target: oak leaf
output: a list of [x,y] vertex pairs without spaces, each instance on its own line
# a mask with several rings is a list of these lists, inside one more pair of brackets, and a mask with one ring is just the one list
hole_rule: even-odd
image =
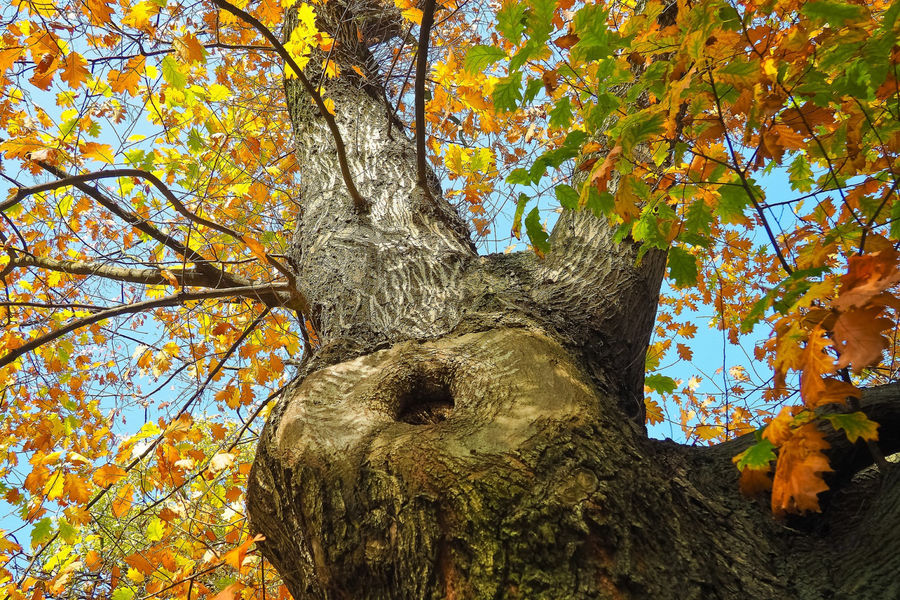
[[841,287],[834,305],[838,310],[846,311],[852,308],[864,306],[868,301],[885,290],[900,282],[900,269],[897,264],[900,256],[897,251],[890,248],[871,254],[851,257],[848,261],[848,272],[841,279]]
[[871,306],[864,308],[850,310],[839,315],[834,325],[833,337],[840,355],[836,368],[842,368],[852,365],[854,371],[858,373],[867,367],[877,365],[882,359],[883,351],[889,347],[890,342],[882,333],[893,327],[892,321],[884,316],[880,316],[883,309],[879,306]]
[[813,423],[807,423],[793,430],[791,437],[780,446],[772,490],[772,511],[777,515],[782,515],[788,512],[800,513],[810,511],[820,512],[817,494],[829,489],[821,474],[832,471],[823,451],[830,447],[823,434]]

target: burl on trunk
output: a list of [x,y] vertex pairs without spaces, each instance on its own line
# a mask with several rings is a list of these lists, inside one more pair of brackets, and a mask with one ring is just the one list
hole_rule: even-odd
[[[253,527],[267,537],[261,550],[279,571],[296,599],[503,598],[900,598],[900,477],[896,469],[882,476],[847,476],[864,466],[865,457],[834,438],[837,489],[824,515],[796,522],[775,522],[764,505],[740,497],[731,458],[747,441],[701,450],[647,439],[643,426],[642,375],[666,255],[652,250],[638,263],[635,243],[614,244],[610,227],[587,212],[565,212],[554,229],[550,255],[477,256],[462,220],[443,199],[432,175],[428,194],[417,184],[415,147],[407,134],[388,118],[376,63],[355,30],[386,14],[335,0],[318,5],[320,25],[338,39],[334,55],[343,76],[324,81],[322,93],[333,100],[350,171],[366,207],[353,202],[341,177],[333,135],[298,83],[288,79],[287,92],[304,177],[292,265],[322,346],[301,366],[301,379],[272,412],[262,434],[250,481],[248,505]],[[896,447],[898,391],[888,388],[867,395],[864,407],[880,422],[886,451]]]

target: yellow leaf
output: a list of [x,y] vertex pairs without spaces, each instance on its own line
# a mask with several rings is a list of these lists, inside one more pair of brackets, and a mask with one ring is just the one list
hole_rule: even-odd
[[111,146],[107,144],[102,144],[94,142],[87,142],[81,145],[81,148],[83,156],[102,162],[113,164],[115,161],[114,156],[114,152]]
[[335,105],[334,101],[330,98],[323,99],[323,103],[330,114],[336,115]]

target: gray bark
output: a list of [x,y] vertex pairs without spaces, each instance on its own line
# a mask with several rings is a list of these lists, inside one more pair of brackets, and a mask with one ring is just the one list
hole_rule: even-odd
[[[637,265],[635,243],[614,244],[609,226],[587,213],[564,213],[552,236],[553,249],[544,261],[529,255],[478,257],[459,218],[433,186],[430,200],[416,184],[415,152],[410,138],[387,120],[377,72],[367,48],[347,26],[347,5],[333,1],[321,5],[323,25],[338,33],[336,60],[345,76],[322,83],[323,95],[332,98],[356,186],[370,204],[368,212],[357,211],[341,180],[331,135],[298,85],[288,82],[287,91],[302,172],[300,215],[292,263],[322,346],[301,367],[301,380],[272,412],[262,434],[247,493],[252,526],[267,537],[261,546],[298,600],[304,598],[885,598],[898,596],[894,574],[900,566],[900,483],[895,469],[885,475],[848,476],[866,466],[866,459],[835,437],[836,489],[824,515],[794,522],[775,522],[764,504],[740,497],[731,458],[745,440],[707,450],[646,439],[642,421],[643,360],[652,328],[666,256],[652,251]],[[893,433],[883,436],[886,453],[897,447],[898,391],[888,388],[864,403]],[[365,80],[355,75],[351,65],[365,65]]]

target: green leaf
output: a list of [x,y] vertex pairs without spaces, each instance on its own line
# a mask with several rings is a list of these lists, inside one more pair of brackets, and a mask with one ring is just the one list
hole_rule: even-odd
[[522,73],[517,71],[499,80],[494,89],[492,96],[495,108],[499,112],[507,112],[515,110],[518,105],[518,101],[522,99],[521,86]]
[[180,90],[183,90],[187,81],[186,75],[180,71],[178,63],[171,55],[167,55],[162,61],[161,65],[163,77],[166,82],[173,87]]
[[563,96],[549,113],[550,119],[549,123],[550,127],[564,129],[568,129],[571,123],[573,116],[568,96]]
[[673,378],[659,374],[652,374],[646,376],[644,380],[644,385],[654,391],[661,394],[670,394],[674,392],[677,386],[677,382]]
[[554,189],[557,200],[564,209],[573,210],[578,208],[579,195],[571,186],[564,184],[560,184]]
[[476,45],[469,49],[466,55],[464,65],[465,70],[470,73],[478,73],[494,63],[506,57],[506,53],[501,49],[494,46]]
[[36,548],[51,537],[53,528],[53,522],[50,517],[46,517],[34,524],[31,533],[31,547]]
[[544,87],[542,80],[534,78],[529,78],[528,82],[527,82],[524,96],[522,102],[523,106],[531,103],[537,95]]
[[673,280],[676,287],[684,287],[696,285],[697,281],[698,271],[696,257],[681,248],[674,246],[669,249],[668,258],[669,275]]
[[591,210],[596,217],[608,217],[612,215],[615,209],[615,198],[609,191],[600,192],[593,186],[588,186],[586,207]]
[[616,128],[620,133],[619,139],[622,146],[624,155],[629,157],[633,148],[638,144],[649,139],[652,136],[662,131],[664,123],[664,117],[662,113],[645,110],[628,116],[621,120]]
[[768,468],[771,462],[777,458],[774,451],[775,447],[768,439],[757,437],[758,441],[737,456],[736,465],[739,470],[746,468],[757,469],[763,469]]
[[539,212],[536,206],[529,213],[525,219],[526,232],[533,247],[542,254],[546,254],[550,249],[549,240],[549,236],[541,224]]
[[789,181],[793,190],[803,192],[808,192],[812,190],[813,182],[813,173],[807,160],[803,154],[798,154],[788,167]]
[[843,430],[851,443],[855,443],[859,439],[875,441],[878,439],[878,424],[871,420],[862,412],[858,411],[847,414],[840,414],[824,415],[824,418],[828,420],[834,428]]
[[511,184],[526,185],[530,185],[531,181],[531,176],[528,170],[523,168],[516,168],[506,177],[506,182]]
[[818,24],[826,22],[832,27],[836,28],[840,28],[848,22],[854,22],[862,19],[865,15],[864,9],[860,6],[832,0],[821,0],[814,2],[808,2],[804,4],[801,13],[809,18],[814,22]]
[[581,56],[590,61],[607,57],[612,53],[610,46],[615,40],[613,36],[607,27],[607,20],[608,14],[602,3],[584,6],[576,13],[573,23],[574,32],[578,35],[579,40],[573,49],[577,56]]
[[63,540],[65,542],[70,545],[74,543],[76,539],[77,529],[67,521],[65,519],[61,519],[59,523],[59,530],[60,536]]
[[721,218],[724,222],[734,224],[740,224],[745,217],[744,212],[745,207],[750,203],[750,199],[744,187],[738,181],[733,183],[723,184],[719,186],[718,190],[720,197],[719,202],[715,210],[715,214]]
[[514,44],[518,43],[525,29],[525,16],[527,7],[525,3],[521,2],[507,2],[497,13],[497,30],[508,40]]
[[712,213],[709,207],[701,197],[692,202],[687,211],[684,222],[685,233],[688,236],[697,236],[706,237],[711,233]]
[[521,240],[521,223],[525,208],[530,198],[525,193],[520,193],[513,219],[513,223],[511,231],[512,234],[517,240]]

